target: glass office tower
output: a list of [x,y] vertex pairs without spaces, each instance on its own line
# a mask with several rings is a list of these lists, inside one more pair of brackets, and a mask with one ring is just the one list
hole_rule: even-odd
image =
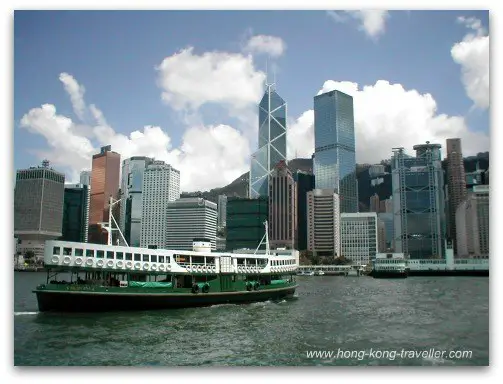
[[358,198],[356,174],[355,143],[353,104],[353,98],[347,94],[335,90],[314,97],[315,131],[315,148],[314,163],[315,189],[333,189],[340,197],[340,213],[358,213]]
[[426,143],[413,146],[416,151],[416,157],[408,156],[401,147],[393,149],[392,168],[392,175],[394,230],[395,251],[404,253],[412,259],[445,258],[444,244],[446,229],[444,190],[444,175],[441,162],[441,145]]
[[286,120],[287,112],[286,103],[276,92],[273,88],[275,84],[266,84],[266,91],[259,105],[259,136],[258,141],[259,149],[252,156],[251,161],[249,198],[268,197],[268,180],[270,175],[274,168],[281,160],[286,161],[286,153],[287,133]]
[[121,204],[120,223],[121,230],[128,244],[131,246],[140,247],[142,208],[143,177],[145,170],[148,166],[153,163],[153,159],[142,156],[135,156],[123,161],[122,170],[121,195],[122,200]]

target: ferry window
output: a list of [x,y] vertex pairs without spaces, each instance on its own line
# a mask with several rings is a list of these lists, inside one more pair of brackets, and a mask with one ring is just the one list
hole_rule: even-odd
[[75,250],[75,256],[83,256],[83,249],[77,248]]
[[90,249],[87,249],[86,252],[86,257],[94,257],[94,250]]
[[160,263],[164,263],[164,256],[159,256],[159,261]]
[[112,251],[107,251],[107,259],[114,259],[114,252]]
[[148,262],[149,260],[149,255],[147,254],[143,254],[143,260],[144,262]]
[[123,260],[123,252],[117,252],[116,255],[116,259],[121,260]]
[[151,262],[157,262],[157,255],[151,255]]
[[213,264],[211,265],[215,264],[215,258],[213,257],[206,257],[206,264]]
[[66,255],[71,255],[72,249],[70,248],[65,247],[64,249],[63,247],[63,254]]
[[240,265],[244,265],[244,260],[246,259],[241,258],[237,258],[237,264]]
[[53,254],[55,254],[59,255],[60,253],[60,247],[53,247]]
[[194,256],[190,257],[192,258],[192,264],[202,264],[200,265],[204,264],[204,257],[200,256]]
[[166,256],[165,258],[165,262],[168,263],[170,263],[170,256]]
[[136,254],[135,252],[134,257],[134,261],[141,261],[141,254]]
[[131,261],[132,259],[132,254],[130,253],[126,253],[126,260]]
[[97,256],[95,257],[100,258],[104,258],[104,251],[102,250],[97,250]]

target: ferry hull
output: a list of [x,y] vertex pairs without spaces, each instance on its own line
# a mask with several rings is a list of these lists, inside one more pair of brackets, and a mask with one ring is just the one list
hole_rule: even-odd
[[409,277],[407,272],[401,272],[395,271],[397,272],[391,271],[372,271],[371,276],[375,278],[396,278],[401,279]]
[[44,290],[35,290],[40,312],[52,311],[57,312],[95,312],[118,311],[153,310],[207,306],[219,304],[241,304],[271,300],[287,299],[293,297],[297,286],[291,286],[282,288],[251,291],[186,294],[167,294],[115,293],[77,292],[67,292]]
[[485,270],[409,270],[409,276],[468,276],[477,277],[475,276],[487,277],[489,276],[489,269]]

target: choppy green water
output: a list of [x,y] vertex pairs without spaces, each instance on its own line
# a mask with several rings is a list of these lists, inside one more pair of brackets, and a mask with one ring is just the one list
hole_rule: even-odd
[[[489,279],[465,277],[412,277],[401,280],[374,279],[369,277],[298,277],[297,299],[278,303],[270,302],[242,305],[220,305],[204,308],[124,313],[88,314],[52,314],[38,313],[35,295],[30,291],[39,283],[45,281],[45,273],[14,273],[14,364],[19,366],[28,365],[158,365],[168,366],[189,365],[206,366],[249,365],[489,365]],[[396,357],[392,359],[369,355],[371,351],[431,350],[472,350],[472,358],[455,359],[427,357],[419,358]],[[358,358],[354,352],[352,358],[307,358],[307,352],[316,350],[337,352],[366,351],[366,357]]]

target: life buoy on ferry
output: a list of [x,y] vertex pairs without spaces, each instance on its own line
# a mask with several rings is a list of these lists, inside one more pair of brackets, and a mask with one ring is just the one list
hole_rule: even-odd
[[149,264],[148,263],[144,263],[143,265],[143,269],[146,270],[150,269],[149,268]]
[[71,260],[71,257],[69,256],[65,256],[63,261],[65,265],[66,264],[70,264]]
[[165,271],[165,265],[164,264],[160,264],[159,269],[161,271]]
[[171,266],[169,263],[166,267],[167,271],[170,271],[171,270]]
[[141,267],[141,263],[137,262],[137,264],[136,262],[134,266],[135,268],[136,269],[140,269]]
[[110,259],[107,263],[107,267],[112,268],[114,266],[114,262],[111,260]]
[[126,265],[126,268],[131,269],[132,269],[133,265],[134,264],[130,261],[127,261],[125,265]]
[[188,272],[191,272],[192,271],[192,267],[189,265],[188,265],[185,267]]
[[216,271],[216,267],[215,266],[211,266],[211,272],[215,273],[214,272]]
[[88,258],[86,261],[86,265],[89,266],[93,266],[94,262],[94,260],[92,258]]
[[207,267],[205,266],[202,267],[202,272],[205,273],[207,273]]
[[77,257],[75,260],[75,264],[80,266],[81,264],[82,266],[83,261],[84,260],[80,257]]
[[116,265],[118,268],[123,268],[124,263],[122,262],[124,261],[118,261]]
[[197,272],[200,273],[202,272],[202,266],[197,266]]
[[97,262],[97,266],[100,267],[102,267],[104,264],[104,260],[98,260]]
[[59,257],[57,256],[53,256],[51,260],[52,263],[58,263],[59,261]]
[[157,264],[152,264],[151,269],[151,270],[156,271],[157,269]]

